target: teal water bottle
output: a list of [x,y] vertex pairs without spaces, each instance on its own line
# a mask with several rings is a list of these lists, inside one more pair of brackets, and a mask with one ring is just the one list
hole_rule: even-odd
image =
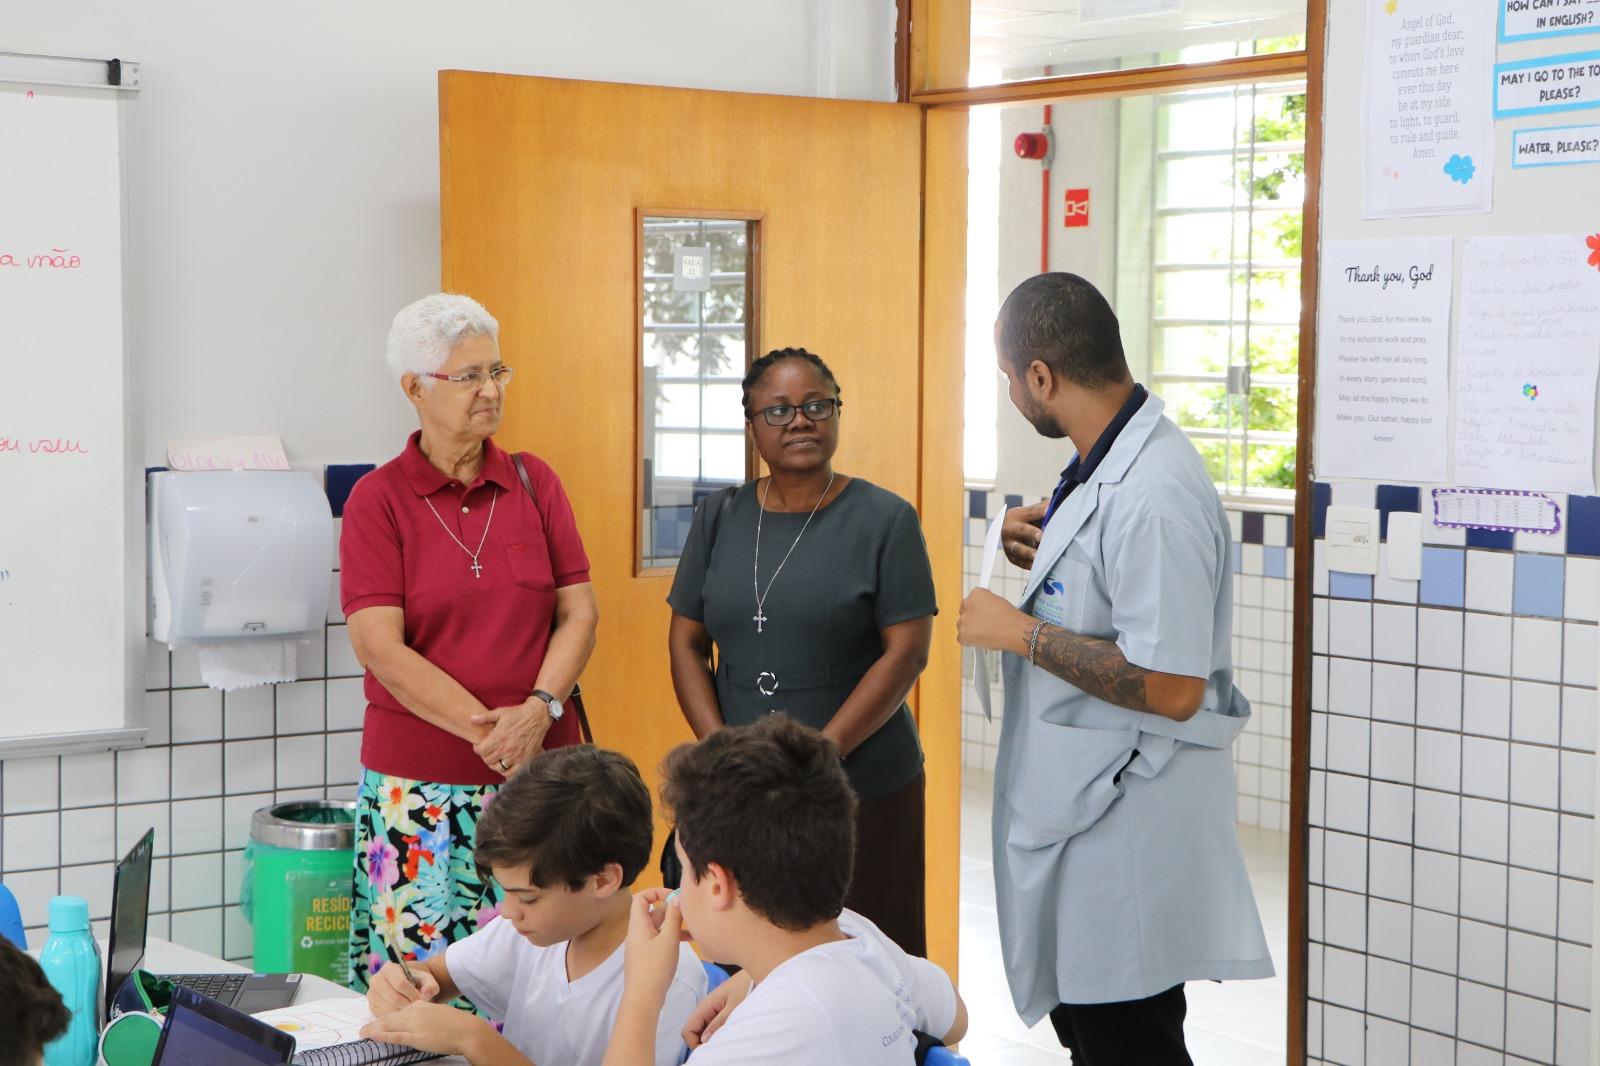
[[101,966],[99,949],[91,934],[88,904],[82,897],[54,896],[49,903],[49,936],[40,955],[41,968],[71,1014],[68,1030],[44,1049],[44,1066],[94,1066],[96,1061],[101,1001]]

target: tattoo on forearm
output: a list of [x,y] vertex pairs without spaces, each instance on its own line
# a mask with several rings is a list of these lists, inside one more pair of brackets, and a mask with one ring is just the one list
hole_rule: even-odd
[[1152,672],[1129,663],[1115,642],[1088,637],[1052,626],[1045,626],[1039,636],[1035,662],[1039,667],[1081,689],[1090,695],[1121,707],[1144,712],[1156,713],[1147,698],[1147,680]]

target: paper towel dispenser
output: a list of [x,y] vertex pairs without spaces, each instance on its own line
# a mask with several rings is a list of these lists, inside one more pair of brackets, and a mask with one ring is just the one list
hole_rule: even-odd
[[159,472],[149,478],[151,637],[172,646],[252,638],[287,637],[320,631],[326,621],[334,546],[331,508],[323,488],[307,473],[270,471]]

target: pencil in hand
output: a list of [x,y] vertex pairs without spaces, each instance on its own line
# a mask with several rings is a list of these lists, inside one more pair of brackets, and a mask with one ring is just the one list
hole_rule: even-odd
[[423,986],[410,968],[400,947],[396,929],[392,924],[388,930],[389,946],[400,966],[403,974],[409,983],[415,988],[419,989]]

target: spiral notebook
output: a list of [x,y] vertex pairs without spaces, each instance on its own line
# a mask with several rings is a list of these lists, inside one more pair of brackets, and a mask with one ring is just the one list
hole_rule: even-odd
[[296,1052],[292,1061],[297,1066],[397,1066],[434,1060],[441,1057],[433,1053],[361,1038],[358,1031],[373,1018],[365,999],[346,998],[322,1000],[259,1013],[256,1018],[294,1036],[296,1040]]

